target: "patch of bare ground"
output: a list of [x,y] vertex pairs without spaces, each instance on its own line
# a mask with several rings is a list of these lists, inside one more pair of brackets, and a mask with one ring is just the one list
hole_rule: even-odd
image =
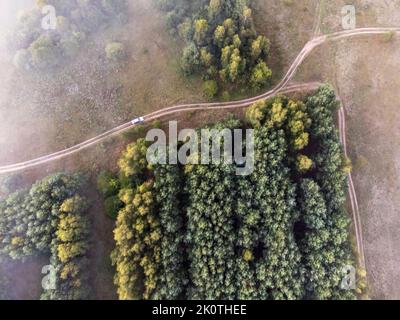
[[[102,197],[91,187],[88,187],[87,195],[91,202],[91,207],[89,212],[91,223],[91,248],[88,256],[90,264],[88,272],[92,291],[91,299],[98,300],[112,300],[117,298],[116,293],[116,288],[114,287],[113,280],[114,271],[111,265],[110,255],[114,245],[113,237],[114,221],[104,214],[103,203]],[[95,185],[95,178],[94,176],[90,184]]]
[[27,259],[23,262],[10,260],[2,261],[0,267],[0,271],[7,279],[9,292],[7,293],[10,298],[21,300],[35,300],[39,299],[42,292],[42,278],[46,275],[41,273],[44,266],[49,264],[49,257],[39,256],[41,257],[32,257]]
[[400,80],[398,76],[400,69],[399,63],[400,57],[400,43],[397,39],[386,43],[381,39],[372,40],[360,40],[355,43],[342,46],[337,53],[337,63],[340,67],[338,73],[338,86],[346,107],[347,115],[350,155],[354,165],[354,178],[359,198],[361,217],[364,233],[366,261],[369,280],[373,297],[381,299],[400,299],[400,235],[398,231],[400,227],[400,213],[398,209],[400,205],[400,135],[399,94]]
[[270,64],[273,70],[273,81],[278,82],[287,70],[297,55],[308,41],[313,37],[314,24],[318,15],[317,6],[319,0],[305,1],[262,0],[255,0],[253,7],[255,25],[258,32],[264,35],[271,40],[271,57]]
[[322,0],[321,32],[325,34],[343,30],[342,27],[342,8],[347,5],[352,5],[355,7],[356,17],[356,27],[360,28],[363,27],[386,27],[395,26],[400,24],[400,1],[382,0],[354,0],[350,2],[346,0]]

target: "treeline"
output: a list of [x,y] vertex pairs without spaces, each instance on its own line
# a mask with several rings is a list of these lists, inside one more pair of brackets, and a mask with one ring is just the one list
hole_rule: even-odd
[[116,268],[115,281],[120,299],[356,299],[356,290],[343,288],[349,266],[356,267],[349,241],[349,219],[344,209],[346,184],[345,161],[332,115],[337,106],[333,90],[325,85],[303,102],[281,97],[256,103],[247,110],[246,124],[232,118],[214,125],[213,129],[254,127],[255,137],[255,153],[254,172],[247,176],[236,176],[234,164],[186,165],[149,165],[146,161],[146,142],[142,139],[128,146],[119,162],[120,176],[109,178],[111,189],[116,178],[122,187],[115,191],[122,203],[114,232],[116,244],[112,259]]
[[264,36],[258,35],[253,25],[252,11],[249,0],[208,0],[204,1],[164,0],[156,0],[160,8],[167,12],[167,26],[186,43],[182,53],[181,66],[186,75],[197,73],[201,74],[204,80],[204,91],[207,96],[212,97],[217,94],[221,85],[225,88],[229,88],[236,84],[247,86],[257,89],[267,84],[272,74],[266,63],[270,49],[270,41]]
[[313,121],[310,128],[313,146],[316,151],[312,154],[312,159],[315,164],[314,180],[304,179],[301,185],[301,197],[299,201],[303,215],[302,222],[308,231],[302,242],[302,246],[307,258],[306,266],[310,275],[307,286],[309,288],[308,295],[320,299],[332,298],[336,299],[352,297],[351,293],[347,290],[338,290],[337,285],[343,277],[343,271],[348,266],[353,266],[352,256],[349,251],[347,226],[349,225],[349,219],[344,208],[346,197],[346,180],[347,162],[343,155],[336,128],[332,125],[334,121],[330,110],[337,107],[335,93],[327,87],[322,87],[318,94],[307,99],[307,108]]
[[41,299],[84,299],[88,297],[86,255],[88,247],[88,238],[89,226],[85,213],[88,207],[86,199],[80,195],[85,180],[83,176],[78,174],[68,174],[60,173],[48,177],[35,183],[31,188],[15,192],[0,202],[0,256],[7,257],[16,260],[23,260],[30,256],[42,254],[50,255],[50,264],[54,272],[49,275],[55,279],[55,287],[45,291]]
[[[127,19],[127,5],[125,0],[89,0],[85,1],[73,0],[37,0],[35,8],[24,12],[20,14],[17,26],[10,38],[10,48],[15,51],[14,64],[19,68],[23,70],[50,70],[53,68],[64,64],[66,60],[76,57],[83,43],[90,34],[111,22],[117,21],[123,24]],[[52,5],[55,9],[56,19],[56,29],[45,30],[42,26],[42,20],[46,17],[41,11],[45,5]]]
[[[118,181],[121,188],[117,192],[119,200],[123,206],[118,215],[114,232],[116,246],[111,256],[112,262],[116,269],[115,281],[120,299],[176,299],[184,297],[184,288],[187,283],[186,271],[183,267],[184,257],[184,225],[181,208],[180,187],[182,183],[182,172],[175,166],[163,166],[152,168],[146,162],[147,143],[141,139],[128,147],[119,161],[120,173]],[[111,189],[115,193],[115,178],[102,172],[98,185],[103,187],[103,194],[112,194]],[[105,204],[116,196],[110,196]]]

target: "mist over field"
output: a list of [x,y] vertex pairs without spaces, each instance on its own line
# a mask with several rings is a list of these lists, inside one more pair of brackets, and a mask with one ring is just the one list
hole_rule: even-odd
[[12,28],[16,24],[18,12],[27,8],[34,5],[35,0],[2,0],[0,3],[0,44],[3,44],[6,35]]

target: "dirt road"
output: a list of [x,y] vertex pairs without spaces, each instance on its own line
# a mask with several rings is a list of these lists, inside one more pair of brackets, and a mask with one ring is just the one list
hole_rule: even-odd
[[[316,48],[329,41],[336,41],[347,38],[366,35],[383,35],[389,32],[400,33],[400,28],[361,28],[357,29],[349,30],[334,33],[313,38],[306,44],[292,64],[284,77],[275,88],[261,95],[247,99],[238,101],[219,103],[206,103],[179,105],[162,109],[144,116],[145,123],[153,120],[173,113],[177,113],[187,111],[211,109],[228,109],[245,107],[259,100],[268,98],[279,93],[285,93],[285,88],[294,76],[297,70],[306,57]],[[52,161],[62,158],[101,142],[106,139],[114,135],[121,133],[134,126],[132,123],[128,122],[97,136],[72,147],[35,159],[15,164],[2,166],[0,168],[0,174],[20,171],[29,168]],[[297,92],[303,85],[305,89],[310,88],[310,84],[295,86],[290,88]]]

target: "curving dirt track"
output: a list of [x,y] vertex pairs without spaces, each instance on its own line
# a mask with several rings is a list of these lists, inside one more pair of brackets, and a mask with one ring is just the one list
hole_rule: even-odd
[[[338,32],[313,38],[304,47],[296,58],[283,78],[273,89],[261,95],[247,99],[232,102],[216,103],[205,103],[178,105],[162,109],[144,116],[145,122],[153,120],[170,114],[193,110],[218,109],[239,108],[246,107],[259,100],[269,98],[275,94],[289,92],[284,90],[290,81],[294,76],[297,70],[306,57],[316,48],[329,41],[335,41],[356,36],[369,35],[382,35],[391,32],[395,32],[400,33],[400,28],[385,28],[362,28]],[[62,158],[101,142],[106,139],[114,135],[121,133],[135,125],[128,122],[95,137],[69,148],[35,159],[15,164],[2,166],[0,168],[0,174],[20,171],[29,168],[52,161]],[[310,89],[310,84],[288,87],[287,90],[297,91],[300,90]]]
[[[354,226],[357,248],[359,254],[358,261],[359,266],[365,270],[366,270],[365,259],[363,236],[361,221],[357,196],[354,185],[351,172],[348,175],[348,189],[351,207],[352,209],[352,218]],[[340,140],[343,146],[345,156],[347,157],[348,153],[347,151],[346,130],[345,113],[345,109],[342,103],[338,113],[339,130]]]
[[[293,78],[298,68],[308,55],[316,48],[329,41],[336,41],[347,38],[366,35],[382,35],[388,32],[400,32],[400,28],[362,28],[333,33],[328,35],[316,36],[317,28],[313,39],[307,43],[298,55],[283,78],[276,87],[261,95],[247,99],[238,101],[219,103],[203,103],[178,105],[158,110],[149,114],[144,117],[146,123],[156,119],[172,114],[188,111],[214,109],[229,109],[246,107],[259,100],[263,99],[267,99],[279,93],[286,93],[316,89],[321,83],[310,83],[288,86],[288,84]],[[135,126],[128,122],[81,143],[69,148],[35,159],[15,164],[0,167],[0,174],[16,172],[63,158],[99,143],[112,136],[117,135]],[[365,269],[365,261],[363,241],[358,202],[351,173],[348,178],[349,195],[352,209],[352,213],[359,256],[358,264]],[[340,139],[343,145],[345,155],[347,155],[347,150],[345,128],[345,118],[344,109],[342,106],[338,113]]]
[[[130,122],[128,122],[110,130],[102,134],[71,147],[48,155],[24,162],[0,167],[0,174],[5,173],[10,173],[20,171],[60,159],[90,147],[99,143],[106,139],[119,134],[135,126]],[[236,103],[223,105],[225,104],[201,104],[185,105],[167,108],[149,114],[144,117],[146,123],[168,115],[188,111],[214,109],[230,109],[247,107],[253,103],[252,99],[248,99]],[[299,91],[315,90],[322,84],[318,82],[312,82],[310,83],[294,85],[275,91],[272,91],[264,96],[265,99],[269,98],[279,93],[284,94]],[[260,100],[259,98],[254,101]]]

